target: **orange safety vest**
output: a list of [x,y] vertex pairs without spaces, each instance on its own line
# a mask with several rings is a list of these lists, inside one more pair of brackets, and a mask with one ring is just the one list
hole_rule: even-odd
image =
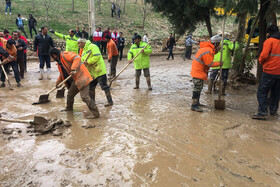
[[200,42],[200,48],[196,55],[195,56],[192,63],[191,76],[194,78],[202,79],[203,80],[207,80],[209,68],[211,67],[215,67],[220,65],[220,62],[213,62],[214,56],[215,55],[214,48],[215,48],[214,45],[209,42]]
[[111,38],[107,44],[108,54],[108,60],[111,60],[112,56],[117,56],[118,54],[118,50],[115,42],[114,42]]
[[[15,57],[15,62],[17,59],[17,50],[15,46],[16,45],[12,45],[12,48],[10,49],[7,48],[7,40],[6,40],[2,38],[0,38],[0,43],[2,43],[2,45],[3,49],[7,51],[10,55]],[[3,60],[6,59],[5,56]]]
[[[81,59],[81,57],[75,53],[74,52],[66,51],[67,52],[62,52],[60,55],[60,60],[64,68],[69,75],[70,75],[71,70],[73,70],[77,71],[75,75],[72,77],[75,82],[75,84],[79,90],[81,90],[85,87],[93,80],[88,70],[84,64],[82,64]],[[57,63],[60,74],[60,75],[57,80],[57,84],[58,84],[63,81],[66,77],[63,76],[63,73],[60,65],[58,64]],[[68,85],[66,84],[65,84],[66,86]]]
[[[265,41],[263,45],[263,49],[260,55],[259,60],[259,62],[262,66],[263,64],[263,72],[271,74],[280,75],[280,39],[275,38],[271,37]],[[278,34],[279,35],[280,37],[280,34]]]

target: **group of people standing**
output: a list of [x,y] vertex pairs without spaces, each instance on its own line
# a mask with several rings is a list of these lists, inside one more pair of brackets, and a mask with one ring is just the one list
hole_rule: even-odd
[[[23,36],[22,36],[20,31],[14,31],[12,32],[12,36],[10,35],[8,30],[6,29],[5,28],[4,32],[0,32],[0,44],[1,50],[3,50],[9,53],[9,55],[8,56],[2,55],[4,54],[0,55],[1,62],[2,61],[7,63],[2,63],[3,67],[6,72],[9,72],[10,66],[14,72],[14,76],[16,80],[18,88],[22,86],[20,82],[24,77],[24,73],[27,71],[26,64],[26,59],[27,39]],[[1,71],[1,83],[0,87],[5,87],[5,76],[4,71]]]

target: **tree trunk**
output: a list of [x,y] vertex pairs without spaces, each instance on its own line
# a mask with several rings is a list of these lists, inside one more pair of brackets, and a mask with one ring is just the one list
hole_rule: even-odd
[[209,37],[212,37],[213,36],[212,32],[211,23],[210,17],[210,13],[208,11],[209,14],[205,16],[205,20],[208,32],[209,33]]
[[127,0],[124,0],[123,11],[123,15],[125,13],[126,1]]
[[48,8],[46,8],[47,20],[47,27],[49,27],[49,15],[48,10],[49,12]]
[[245,65],[245,61],[249,51],[250,42],[252,37],[258,21],[260,16],[260,12],[259,11],[253,23],[250,33],[247,43],[244,53],[242,57],[242,60],[241,60],[238,72],[239,75],[242,75],[244,73]]
[[98,12],[101,13],[101,0],[98,0]]
[[72,11],[74,11],[74,0],[72,0]]
[[32,0],[32,9],[35,9],[34,2],[34,0]]
[[[259,9],[260,14],[259,27],[259,41],[258,56],[257,54],[258,58],[260,54],[261,53],[263,48],[263,44],[266,39],[266,32],[267,24],[265,16],[270,4],[270,1],[265,0],[261,0],[260,11]],[[257,68],[257,82],[259,82],[261,78],[262,72],[262,64],[261,66],[259,62]]]
[[137,2],[137,0],[135,0],[135,5]]
[[243,42],[245,33],[246,26],[246,22],[247,12],[241,12],[243,13],[238,13],[237,16],[238,22],[239,20],[238,27],[238,34],[237,32],[236,40],[238,43]]

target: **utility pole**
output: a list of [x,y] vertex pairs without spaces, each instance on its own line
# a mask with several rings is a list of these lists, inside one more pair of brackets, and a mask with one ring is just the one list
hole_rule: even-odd
[[89,32],[91,36],[95,30],[95,1],[93,0],[88,0],[88,18]]

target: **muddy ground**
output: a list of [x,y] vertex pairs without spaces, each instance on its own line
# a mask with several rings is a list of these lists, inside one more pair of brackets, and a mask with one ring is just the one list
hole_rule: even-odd
[[[26,124],[0,122],[0,128],[17,128],[22,131],[14,131],[12,135],[0,134],[0,186],[152,186],[280,186],[280,124],[279,117],[271,118],[266,121],[258,121],[250,119],[249,115],[257,111],[256,86],[248,86],[238,91],[229,90],[226,98],[226,111],[214,111],[214,100],[218,96],[202,94],[201,103],[206,104],[203,114],[190,111],[192,87],[190,73],[191,61],[183,61],[179,56],[175,56],[175,60],[167,60],[163,57],[151,57],[151,75],[153,90],[147,91],[147,84],[142,76],[139,90],[133,90],[134,82],[134,70],[131,65],[113,85],[112,94],[115,106],[107,109],[103,105],[106,101],[104,92],[98,86],[96,96],[97,104],[101,113],[101,118],[93,120],[84,119],[89,110],[77,95],[73,113],[58,112],[65,107],[65,99],[56,99],[54,93],[50,95],[51,102],[43,105],[30,105],[38,100],[39,96],[54,86],[58,73],[56,65],[52,63],[52,79],[39,81],[38,64],[33,62],[28,65],[28,72],[22,83],[24,87],[16,88],[14,78],[10,79],[16,90],[11,91],[6,88],[0,88],[0,112],[5,115],[1,117],[32,120],[34,115],[63,119],[71,122],[72,126],[64,131],[62,136],[56,136],[48,135],[36,136],[27,132]],[[118,64],[118,71],[126,65],[126,59]],[[85,129],[81,126],[90,126],[94,128]]]

